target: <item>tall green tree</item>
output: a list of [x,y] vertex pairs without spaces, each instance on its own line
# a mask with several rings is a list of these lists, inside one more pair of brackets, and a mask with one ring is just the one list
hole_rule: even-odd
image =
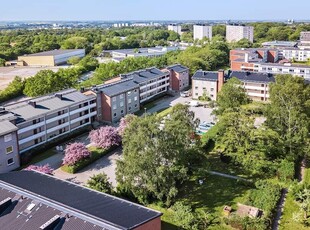
[[228,80],[226,84],[224,84],[221,90],[218,95],[217,100],[218,108],[216,112],[218,114],[223,114],[223,112],[229,109],[230,110],[235,111],[239,109],[241,105],[247,104],[250,102],[249,98],[246,93],[245,89],[243,87],[242,82],[238,79],[234,77],[232,77],[232,78]]
[[284,153],[292,159],[295,159],[296,157],[307,153],[306,151],[309,146],[310,109],[310,88],[303,78],[289,75],[277,75],[275,83],[270,84],[270,99],[271,103],[268,105],[266,114],[268,126],[278,133],[284,145]]
[[113,192],[113,188],[111,183],[107,180],[109,179],[105,173],[101,173],[94,175],[90,177],[90,178],[87,182],[87,186],[91,188],[92,189],[97,190],[97,191],[106,193],[110,194]]

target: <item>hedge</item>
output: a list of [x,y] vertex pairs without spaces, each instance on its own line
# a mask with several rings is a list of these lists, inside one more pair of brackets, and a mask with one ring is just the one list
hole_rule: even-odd
[[73,174],[81,170],[92,163],[116,149],[119,146],[112,146],[111,148],[107,149],[103,149],[94,147],[90,147],[91,155],[90,157],[82,160],[73,165],[65,165],[61,166],[61,169],[66,172],[69,173]]

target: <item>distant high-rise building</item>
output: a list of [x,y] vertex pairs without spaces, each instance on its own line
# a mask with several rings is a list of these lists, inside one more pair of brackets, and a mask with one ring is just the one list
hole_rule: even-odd
[[310,43],[310,31],[304,31],[300,33],[300,42],[303,43]]
[[198,25],[194,25],[194,40],[198,39],[200,40],[204,38],[205,37],[210,38],[208,39],[212,39],[212,26],[209,26],[202,24]]
[[254,29],[252,26],[236,25],[227,25],[226,28],[226,39],[228,42],[232,42],[234,41],[236,42],[244,38],[247,39],[251,42],[253,42],[254,38]]
[[169,25],[168,26],[168,30],[173,31],[179,34],[180,36],[182,32],[181,31],[181,25],[171,24]]

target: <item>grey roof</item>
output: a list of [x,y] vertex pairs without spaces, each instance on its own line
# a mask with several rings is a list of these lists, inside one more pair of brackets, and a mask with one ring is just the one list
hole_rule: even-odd
[[167,67],[168,70],[172,70],[179,73],[181,72],[188,71],[188,68],[180,64],[175,64],[177,65],[172,65]]
[[261,66],[271,66],[284,67],[291,68],[289,67],[294,68],[302,68],[309,69],[310,67],[310,66],[299,64],[292,64],[288,65],[284,63],[285,64],[277,63],[260,63]]
[[4,121],[0,121],[0,136],[10,133],[17,130],[18,128],[13,124],[9,121],[7,120],[2,120]]
[[282,46],[289,47],[293,47],[297,45],[297,42],[285,41],[273,41],[269,42],[265,42],[261,44],[264,46]]
[[[32,171],[20,171],[0,174],[0,187],[10,190],[15,189],[16,193],[29,197],[35,197],[32,199],[37,199],[43,203],[47,203],[50,206],[68,213],[88,222],[102,226],[112,226],[118,229],[133,229],[161,216],[161,213],[131,202],[103,193],[98,192],[54,177]],[[76,230],[81,228],[72,228]]]
[[[45,96],[40,97],[25,101],[20,102],[6,106],[5,107],[6,110],[9,111],[19,118],[20,121],[28,120],[28,119],[36,117],[62,109],[82,102],[87,100],[91,98],[96,98],[96,95],[89,95],[87,96],[80,92],[74,89],[70,89],[61,91]],[[37,102],[35,107],[29,104],[29,102]],[[62,94],[62,99],[56,97],[56,94]]]
[[96,87],[96,88],[105,94],[110,97],[121,94],[134,89],[138,89],[139,87],[140,86],[136,83],[131,80],[133,79],[125,79],[127,80],[122,80],[117,82],[105,85],[101,85]]
[[[68,49],[64,50],[60,49],[58,50],[54,50],[41,52],[27,55],[23,55],[26,56],[54,56],[70,53],[78,51],[81,51],[85,52],[85,49]],[[24,56],[19,56],[22,57]]]
[[248,71],[233,71],[229,73],[229,78],[235,77],[239,79],[240,81],[245,82],[260,82],[265,83],[274,82],[275,80],[273,74],[267,73],[247,72]]
[[153,79],[157,78],[161,76],[165,76],[167,73],[160,70],[154,67],[152,67],[150,68],[144,69],[121,75],[121,76],[124,80],[125,78],[130,79],[130,78],[133,79],[134,82],[139,84],[150,80]]
[[195,80],[212,81],[217,81],[218,79],[218,72],[212,71],[205,71],[199,70],[193,75],[192,79]]

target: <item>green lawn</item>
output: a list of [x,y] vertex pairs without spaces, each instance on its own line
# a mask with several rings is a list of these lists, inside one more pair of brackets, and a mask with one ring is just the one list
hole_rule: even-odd
[[22,166],[17,170],[20,170],[29,166],[30,165],[32,165],[44,160],[54,155],[55,153],[56,155],[56,151],[55,148],[50,148],[52,149],[49,149],[39,154],[38,154],[32,158],[32,160],[27,164]]
[[[191,177],[189,181],[184,184],[181,189],[177,198],[177,201],[181,201],[195,209],[202,209],[210,213],[215,217],[214,221],[214,225],[210,226],[210,229],[215,230],[233,229],[229,226],[225,225],[222,219],[223,218],[222,211],[224,206],[229,205],[236,209],[236,204],[245,202],[248,193],[251,188],[237,181],[238,180],[208,174],[207,171],[210,165],[203,165]],[[163,230],[172,230],[177,229],[173,222],[173,210],[163,208],[153,203],[150,207],[160,211],[164,214],[162,217],[163,222],[162,227]],[[205,161],[206,162],[211,162],[211,166],[212,170],[216,170],[225,173],[234,172],[234,169],[219,160],[213,155],[209,155]],[[198,182],[199,180],[203,180],[205,182],[200,186]],[[233,175],[239,175],[237,172]]]

